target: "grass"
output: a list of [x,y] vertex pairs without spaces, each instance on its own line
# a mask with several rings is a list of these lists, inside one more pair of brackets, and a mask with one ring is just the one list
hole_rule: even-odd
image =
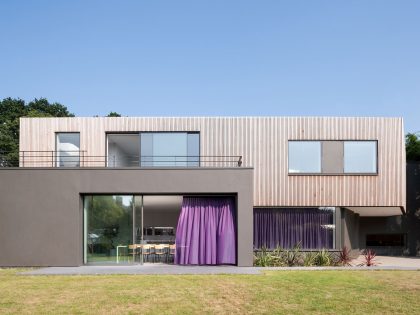
[[417,314],[420,308],[420,271],[268,271],[261,275],[108,275],[86,276],[28,276],[16,275],[23,269],[0,269],[0,313],[17,313],[21,314],[46,313],[90,314],[94,313],[107,314],[174,314],[244,314],[248,313],[263,314],[305,314],[309,313],[324,314],[389,314],[393,313],[408,314]]

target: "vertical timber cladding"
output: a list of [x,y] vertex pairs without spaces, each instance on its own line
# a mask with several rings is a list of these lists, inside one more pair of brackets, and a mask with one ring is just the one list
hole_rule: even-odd
[[[105,155],[105,132],[140,131],[200,131],[201,155],[243,155],[243,166],[254,167],[254,206],[310,206],[314,205],[337,206],[398,206],[405,207],[405,157],[403,123],[402,118],[298,117],[165,117],[160,118],[150,117],[129,117],[111,118],[105,117],[91,118],[78,117],[74,118],[21,118],[20,150],[55,150],[55,132],[79,131],[81,139],[81,150],[86,150],[88,155]],[[379,174],[375,176],[288,176],[288,140],[378,140],[378,162]]]

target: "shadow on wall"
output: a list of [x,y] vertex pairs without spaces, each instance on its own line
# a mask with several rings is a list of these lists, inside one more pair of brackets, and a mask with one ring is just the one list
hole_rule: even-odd
[[406,215],[402,215],[385,217],[361,217],[359,223],[359,249],[365,249],[367,244],[367,235],[377,234],[381,235],[394,234],[406,234],[406,239],[405,246],[368,246],[373,249],[380,255],[400,256],[401,255],[420,256],[420,162],[409,162],[407,165],[406,175],[407,179],[407,202]]
[[403,216],[402,223],[402,228],[407,234],[407,246],[409,251],[409,255],[415,255],[420,256],[420,162],[407,162],[407,215]]

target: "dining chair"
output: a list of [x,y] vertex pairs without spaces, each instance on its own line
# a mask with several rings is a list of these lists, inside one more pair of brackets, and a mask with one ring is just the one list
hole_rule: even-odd
[[165,248],[164,244],[157,244],[155,247],[155,254],[158,259],[159,262],[162,262],[162,258],[165,256],[166,252],[165,253]]
[[176,250],[176,246],[175,244],[171,244],[169,247],[169,255],[171,262],[175,263],[174,262],[174,259]]
[[143,244],[145,245],[142,245],[142,250],[143,260],[148,262],[151,256],[151,245],[147,244]]

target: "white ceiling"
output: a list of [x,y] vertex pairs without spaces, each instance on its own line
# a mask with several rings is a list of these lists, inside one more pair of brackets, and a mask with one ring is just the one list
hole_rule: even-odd
[[138,156],[140,151],[140,139],[139,134],[120,134],[122,135],[116,134],[111,134],[107,136],[108,140],[108,145],[110,146],[114,145],[118,147],[119,150],[123,151],[123,153],[129,156]]
[[403,213],[400,207],[345,207],[348,209],[354,212],[359,214],[362,217],[372,217],[387,216],[391,216],[402,215]]
[[165,196],[162,195],[158,196],[144,196],[143,200],[143,204],[145,211],[180,211],[182,205],[183,197],[181,196]]

